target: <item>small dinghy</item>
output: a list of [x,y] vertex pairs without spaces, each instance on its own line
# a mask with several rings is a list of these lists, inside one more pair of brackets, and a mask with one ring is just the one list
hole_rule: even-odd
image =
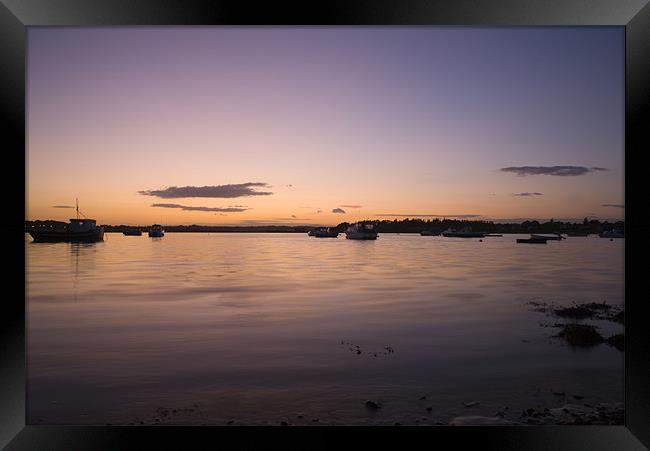
[[328,237],[333,238],[337,238],[339,234],[337,231],[327,227],[319,227],[309,231],[307,235],[320,238],[324,238]]
[[546,235],[541,235],[533,234],[532,233],[531,238],[540,238],[548,240],[557,240],[559,241],[565,239],[567,238],[561,235],[562,234]]
[[547,238],[541,237],[530,237],[532,238],[524,239],[517,239],[516,242],[519,243],[541,244],[546,244],[547,242]]

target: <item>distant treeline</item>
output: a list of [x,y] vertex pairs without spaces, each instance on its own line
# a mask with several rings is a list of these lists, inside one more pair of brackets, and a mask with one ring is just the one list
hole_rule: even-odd
[[[178,225],[174,226],[168,225],[164,225],[165,232],[216,232],[269,233],[305,233],[314,228],[311,226],[212,226],[190,225]],[[66,222],[50,220],[38,220],[34,221],[25,221],[26,231],[36,228],[61,228],[66,226]],[[116,232],[121,233],[127,230],[137,229],[147,233],[151,225],[143,226],[115,225],[102,225],[106,232]]]
[[[312,226],[222,226],[179,225],[175,226],[167,225],[163,225],[165,232],[193,233],[200,232],[211,232],[216,233],[220,232],[247,233],[306,233],[312,229]],[[104,225],[105,232],[121,232],[130,229],[138,229],[144,232],[149,231],[149,226],[127,226],[121,225],[117,226],[109,225]]]
[[[564,222],[551,220],[541,223],[535,220],[518,223],[496,223],[491,221],[475,220],[435,219],[430,220],[406,218],[402,220],[368,220],[376,225],[374,226],[379,233],[418,233],[425,230],[437,233],[450,229],[461,229],[467,227],[476,232],[495,233],[575,233],[594,234],[613,229],[624,229],[624,221],[611,222],[585,219],[579,223]],[[348,227],[349,223],[342,223],[337,226],[337,230],[342,231]]]
[[[611,222],[585,219],[581,222],[564,222],[551,220],[541,223],[535,220],[518,223],[496,223],[491,221],[471,220],[439,219],[426,220],[405,218],[401,220],[367,220],[375,224],[378,233],[419,233],[425,230],[438,233],[450,228],[457,229],[468,227],[473,231],[491,233],[570,233],[595,234],[614,229],[624,230],[624,221]],[[272,233],[306,233],[314,226],[292,226],[288,225],[266,226],[217,226],[183,225],[172,226],[164,225],[165,232],[209,232]],[[56,228],[66,226],[64,222],[49,220],[43,221],[25,221],[26,231],[33,228],[52,227]],[[131,229],[138,229],[144,232],[148,230],[150,226],[107,225],[103,225],[106,232],[121,232]],[[350,224],[345,222],[339,224],[334,228],[342,233]]]

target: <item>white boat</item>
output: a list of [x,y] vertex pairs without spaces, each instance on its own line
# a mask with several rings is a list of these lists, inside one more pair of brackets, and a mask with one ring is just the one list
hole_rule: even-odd
[[624,232],[621,230],[617,229],[613,229],[613,230],[606,231],[599,234],[599,237],[604,238],[624,238]]
[[485,235],[485,233],[479,232],[472,232],[468,226],[460,230],[449,229],[441,233],[445,237],[469,238],[483,238]]
[[[59,228],[54,229],[50,228],[33,228],[28,231],[35,242],[94,242],[103,241],[104,232],[104,228],[96,225],[96,220],[87,218],[79,210],[77,199],[76,206],[77,217],[69,220],[69,223]],[[78,216],[84,216],[83,220]]]
[[378,236],[373,224],[364,222],[359,222],[349,226],[345,232],[347,239],[366,240],[375,240]]
[[148,232],[148,236],[151,237],[163,237],[164,235],[164,230],[162,226],[158,224],[153,224],[149,230]]

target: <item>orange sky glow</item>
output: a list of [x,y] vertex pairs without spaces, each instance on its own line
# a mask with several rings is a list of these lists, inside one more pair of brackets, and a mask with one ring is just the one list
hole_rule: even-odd
[[623,113],[623,32],[613,28],[568,29],[332,28],[44,28],[28,29],[27,218],[65,220],[75,216],[73,207],[78,197],[81,211],[101,224],[221,224],[225,225],[302,224],[334,225],[345,221],[445,216],[495,220],[523,218],[554,219],[624,218]]

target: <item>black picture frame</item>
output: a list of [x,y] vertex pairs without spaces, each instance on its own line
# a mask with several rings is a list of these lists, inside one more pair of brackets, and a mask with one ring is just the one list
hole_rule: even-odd
[[274,2],[155,0],[0,0],[0,104],[2,108],[4,161],[6,169],[1,180],[10,214],[2,222],[2,233],[8,237],[5,245],[4,296],[0,309],[0,445],[10,450],[28,450],[145,449],[193,449],[187,443],[201,441],[211,448],[223,446],[226,439],[240,441],[237,447],[260,448],[279,440],[285,447],[317,448],[338,447],[341,443],[332,434],[342,428],[251,428],[207,427],[95,427],[27,425],[25,405],[25,322],[24,271],[19,264],[25,259],[24,240],[25,200],[25,180],[18,169],[26,162],[25,66],[27,26],[185,25],[399,25],[538,26],[625,26],[626,45],[625,168],[626,220],[625,267],[626,331],[625,354],[625,426],[577,426],[382,428],[346,428],[368,432],[363,438],[365,445],[386,444],[387,438],[412,441],[421,440],[433,447],[441,440],[451,440],[455,448],[470,445],[486,448],[527,450],[546,449],[635,450],[650,447],[650,349],[649,327],[645,327],[644,260],[648,253],[649,214],[644,196],[644,152],[650,149],[649,130],[650,80],[650,7],[647,0],[444,0],[393,1],[387,0],[301,2],[295,5]]

